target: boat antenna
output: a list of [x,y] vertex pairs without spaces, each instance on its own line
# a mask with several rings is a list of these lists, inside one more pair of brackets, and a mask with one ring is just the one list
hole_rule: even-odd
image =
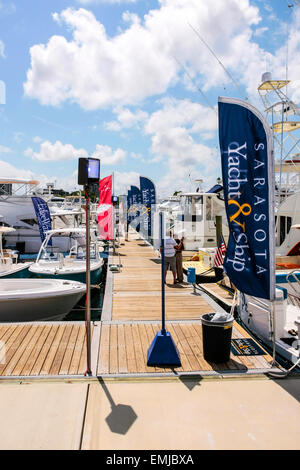
[[[287,26],[286,35],[287,36],[286,43],[286,82],[288,82],[288,68],[289,50],[289,23],[287,20],[286,28]],[[287,1],[287,5],[290,11],[292,11],[292,9],[294,6],[294,4],[292,4]],[[286,94],[288,94],[288,83],[286,83]],[[298,3],[299,6],[300,4],[300,3],[296,2]]]
[[[234,84],[238,90],[241,95],[244,96],[244,94],[243,92],[236,81],[230,73],[225,67],[214,52],[201,36],[197,30],[188,22],[188,23],[191,28],[195,33],[208,49],[211,53],[216,59],[223,69],[228,76]],[[244,97],[246,101],[248,101],[248,97]]]
[[207,97],[201,89],[197,84],[184,65],[173,55],[174,60],[178,63],[181,68],[183,68],[183,69],[185,73],[200,93],[210,108],[217,114],[218,114],[216,108],[215,109],[209,101]]

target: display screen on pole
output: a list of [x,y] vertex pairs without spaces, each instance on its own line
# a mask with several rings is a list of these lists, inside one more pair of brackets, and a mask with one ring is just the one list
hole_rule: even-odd
[[92,158],[79,158],[78,165],[78,185],[86,185],[98,183],[100,179],[100,160]]
[[90,179],[94,179],[99,180],[100,178],[100,161],[96,159],[88,159],[88,178]]

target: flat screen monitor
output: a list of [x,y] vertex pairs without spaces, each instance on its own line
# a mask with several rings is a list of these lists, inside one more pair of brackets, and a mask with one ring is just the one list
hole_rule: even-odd
[[100,178],[100,161],[97,159],[88,159],[88,179],[99,180]]
[[100,179],[100,160],[91,158],[79,158],[78,167],[78,185],[88,185],[97,183]]

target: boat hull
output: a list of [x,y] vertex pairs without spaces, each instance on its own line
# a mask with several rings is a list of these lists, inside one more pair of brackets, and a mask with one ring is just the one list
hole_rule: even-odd
[[86,285],[69,281],[33,279],[20,279],[17,284],[13,279],[6,279],[1,281],[0,300],[0,323],[21,322],[26,322],[62,320],[78,302],[86,292]]
[[27,278],[31,277],[31,274],[29,270],[29,266],[33,263],[24,263],[24,267],[19,265],[15,266],[16,265],[12,265],[12,269],[8,269],[7,271],[0,272],[0,279],[5,279],[16,278],[20,279],[23,278]]
[[[40,271],[35,271],[31,273],[35,278],[44,279],[53,279],[70,280],[83,283],[86,283],[86,271],[80,272],[70,272],[66,273],[58,272],[48,273]],[[102,266],[94,269],[91,268],[90,275],[90,283],[93,285],[98,285],[100,282],[102,271]]]

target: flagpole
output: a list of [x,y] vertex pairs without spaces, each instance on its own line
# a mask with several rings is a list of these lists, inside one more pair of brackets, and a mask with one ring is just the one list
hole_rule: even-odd
[[[115,215],[114,206],[112,203],[112,219],[113,237],[113,255],[115,255]],[[112,196],[114,196],[114,172],[113,170],[112,177]]]
[[91,300],[90,295],[90,201],[88,193],[88,186],[85,187],[86,201],[86,330],[87,352],[87,366],[86,375],[92,375],[91,369],[90,364],[91,366],[91,315],[90,304]]
[[165,261],[165,257],[164,236],[164,219],[163,212],[160,212],[160,228],[161,250],[161,284],[162,312],[162,328],[161,332],[164,336],[166,334],[165,325]]

